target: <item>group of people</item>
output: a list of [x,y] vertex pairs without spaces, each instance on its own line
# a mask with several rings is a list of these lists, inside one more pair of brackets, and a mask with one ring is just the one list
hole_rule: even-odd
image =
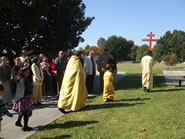
[[[41,53],[39,56],[35,56],[31,59],[30,57],[26,55],[26,50],[23,50],[21,56],[14,59],[14,64],[12,67],[8,64],[6,56],[1,57],[0,62],[1,60],[0,69],[0,122],[4,114],[12,115],[8,113],[7,106],[13,102],[13,106],[12,109],[18,113],[18,118],[14,125],[22,127],[23,131],[29,131],[33,129],[28,126],[28,122],[29,118],[32,114],[32,108],[42,104],[41,100],[42,96],[47,99],[48,93],[52,93],[57,96],[58,96],[63,76],[67,62],[67,57],[64,56],[64,52],[62,51],[59,52],[59,56],[55,59],[53,58],[49,58]],[[21,123],[21,120],[24,116],[24,127]]]
[[[64,77],[60,91],[60,95],[58,103],[59,110],[64,113],[66,113],[65,109],[66,110],[77,111],[86,106],[87,105],[85,105],[88,93],[92,93],[93,84],[94,82],[94,78],[96,74],[96,66],[95,62],[93,58],[95,54],[95,52],[94,51],[90,51],[88,56],[84,56],[82,60],[82,55],[83,55],[81,51],[77,51],[75,55],[71,57],[69,61],[68,62],[65,72]],[[116,58],[115,55],[110,55],[107,49],[105,49],[103,54],[99,56],[98,60],[96,61],[97,63],[98,70],[100,73],[100,87],[103,92],[103,101],[106,103],[112,101],[113,101],[114,90],[114,86],[116,82],[113,82],[116,80],[117,68],[116,64],[117,64]]]
[[[59,110],[65,113],[65,109],[67,109],[73,111],[77,111],[83,107],[85,106],[85,104],[87,97],[88,91],[91,91],[93,86],[93,82],[95,73],[95,65],[93,59],[94,51],[90,52],[88,57],[84,59],[82,63],[81,57],[81,53],[80,51],[75,54],[75,55],[71,57],[66,68],[63,81],[60,92],[60,95],[58,103]],[[103,91],[103,101],[106,103],[112,101],[113,101],[114,91],[115,82],[117,73],[116,60],[115,55],[110,55],[107,49],[105,49],[103,54],[99,56],[99,58],[97,62],[97,66],[98,70],[100,73],[100,86]],[[147,51],[145,56],[143,57],[141,61],[142,69],[142,85],[144,89],[144,91],[149,92],[153,86],[152,69],[153,64],[154,66],[154,61],[152,57],[151,56],[152,52],[151,51]],[[83,67],[84,64],[84,69]]]
[[[23,131],[29,131],[33,129],[28,126],[29,117],[32,115],[32,110],[33,106],[41,105],[41,100],[42,96],[47,99],[48,92],[52,92],[57,95],[58,100],[58,104],[59,110],[65,113],[65,109],[73,111],[77,111],[86,106],[85,105],[88,93],[95,93],[91,90],[93,90],[94,79],[96,74],[96,63],[97,62],[98,70],[101,74],[100,79],[100,86],[103,91],[103,74],[105,74],[104,79],[104,93],[103,98],[104,102],[107,102],[113,100],[113,95],[114,91],[113,82],[116,77],[112,77],[117,73],[116,62],[114,56],[109,54],[107,49],[105,49],[104,53],[100,56],[98,60],[94,61],[95,51],[90,51],[88,56],[84,55],[83,51],[78,51],[73,55],[66,55],[64,51],[59,51],[58,56],[56,59],[48,57],[43,54],[38,55],[40,56],[35,56],[31,59],[27,54],[26,50],[23,50],[21,56],[14,59],[14,64],[12,67],[8,64],[6,56],[1,57],[0,72],[0,120],[5,113],[11,117],[13,116],[8,111],[6,107],[14,101],[12,109],[18,113],[18,118],[14,125],[22,127]],[[24,125],[21,124],[22,117],[24,120]]]
[[[0,74],[0,121],[2,120],[2,116],[6,114],[11,117],[14,116],[7,110],[6,105],[11,102],[12,98],[12,94],[14,94],[14,103],[12,109],[18,112],[18,118],[14,125],[19,127],[23,127],[23,131],[29,131],[33,129],[28,126],[29,117],[32,115],[32,106],[36,106],[41,104],[41,100],[42,96],[47,98],[48,92],[52,90],[58,96],[58,107],[61,112],[66,113],[66,109],[72,111],[77,111],[86,106],[86,102],[88,93],[92,93],[95,75],[96,75],[96,62],[97,64],[97,69],[100,73],[100,88],[103,93],[103,100],[105,103],[113,101],[115,83],[116,85],[117,68],[116,64],[117,64],[116,56],[114,54],[110,54],[106,48],[103,54],[99,56],[98,60],[94,62],[95,51],[90,51],[88,56],[84,56],[84,54],[80,51],[78,51],[73,55],[66,57],[64,51],[59,51],[57,59],[48,58],[41,53],[40,56],[36,56],[31,59],[27,56],[23,56],[15,58],[15,65],[11,68],[7,63],[6,57],[1,57]],[[141,59],[142,73],[142,84],[144,91],[149,92],[153,86],[152,69],[154,62],[151,56],[151,51],[147,51],[145,56]],[[24,125],[21,124],[21,121],[24,116]],[[0,123],[0,130],[1,128],[1,121]],[[51,89],[50,85],[52,85],[52,89]],[[13,79],[13,82],[10,80]]]

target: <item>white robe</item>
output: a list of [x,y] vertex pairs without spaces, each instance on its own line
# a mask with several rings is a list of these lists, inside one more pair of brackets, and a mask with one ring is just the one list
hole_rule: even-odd
[[153,82],[152,69],[153,64],[154,66],[154,61],[152,57],[150,56],[144,56],[141,61],[142,71],[142,86],[147,88],[148,89],[153,88]]

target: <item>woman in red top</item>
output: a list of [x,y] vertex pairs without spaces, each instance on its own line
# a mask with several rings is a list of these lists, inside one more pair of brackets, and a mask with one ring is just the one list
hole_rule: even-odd
[[50,58],[49,57],[48,62],[50,65],[50,71],[52,83],[52,93],[56,94],[57,96],[57,83],[56,72],[56,68],[54,63],[55,59],[54,58]]

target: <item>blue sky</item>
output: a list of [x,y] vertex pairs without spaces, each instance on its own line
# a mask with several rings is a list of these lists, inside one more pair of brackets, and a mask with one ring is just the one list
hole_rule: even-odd
[[[101,37],[106,39],[112,35],[122,36],[128,40],[133,40],[136,45],[148,44],[148,42],[143,42],[142,39],[147,38],[147,34],[151,33],[152,31],[155,35],[154,39],[157,39],[164,35],[167,30],[172,31],[175,29],[185,31],[185,0],[83,0],[86,6],[85,17],[90,16],[90,17],[94,16],[95,18],[91,24],[87,29],[82,35],[84,37],[85,41],[79,44],[79,47],[85,47],[87,44],[91,46],[97,45],[97,40]],[[152,47],[153,45],[156,43],[152,43]]]

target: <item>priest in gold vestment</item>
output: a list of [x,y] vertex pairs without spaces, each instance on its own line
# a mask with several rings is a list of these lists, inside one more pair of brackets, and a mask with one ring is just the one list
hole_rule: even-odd
[[152,87],[153,89],[153,83],[152,68],[153,64],[154,66],[154,61],[152,57],[151,56],[152,53],[149,49],[146,53],[146,56],[143,57],[141,61],[142,71],[142,85],[144,89],[144,91],[149,92]]
[[73,111],[77,111],[84,107],[86,102],[87,96],[88,95],[86,87],[86,74],[82,65],[80,59],[81,52],[78,52],[70,58],[67,65],[64,76],[61,88],[60,93],[58,104],[59,110],[65,113],[65,109]]

